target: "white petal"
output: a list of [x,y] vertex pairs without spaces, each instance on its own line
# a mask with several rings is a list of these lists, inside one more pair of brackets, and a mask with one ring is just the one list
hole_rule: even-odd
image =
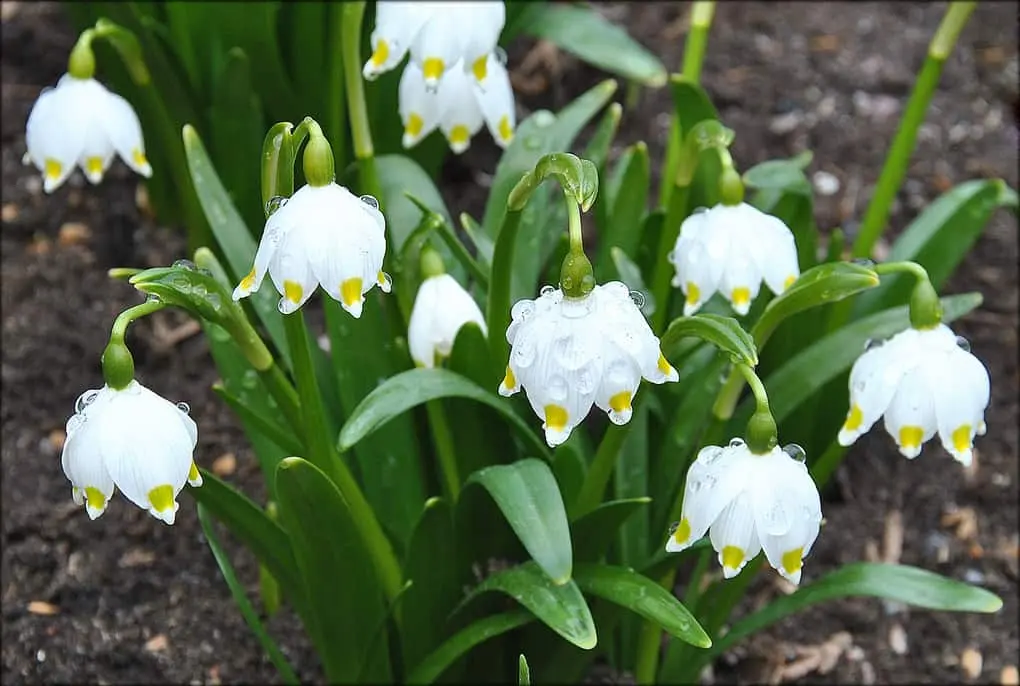
[[58,83],[56,88],[43,92],[30,113],[26,128],[26,142],[28,154],[36,168],[44,174],[44,191],[50,193],[63,184],[74,168],[81,155],[87,133],[93,125],[94,107],[80,97],[85,80],[75,78],[65,75]]
[[704,303],[708,301],[717,289],[718,281],[715,277],[718,270],[713,268],[712,260],[703,244],[696,241],[679,243],[675,256],[677,263],[677,275],[674,279],[674,285],[680,285],[686,298],[683,311],[685,316],[690,316],[696,313]]
[[151,177],[152,169],[145,155],[145,147],[140,122],[132,106],[121,96],[107,91],[104,104],[103,121],[109,141],[126,164],[136,172],[145,177]]
[[402,73],[398,90],[399,110],[404,129],[402,143],[405,148],[412,147],[438,127],[443,104],[436,90],[427,88],[420,66],[410,60]]
[[751,247],[734,245],[731,248],[719,286],[720,291],[730,302],[734,310],[738,315],[743,316],[747,314],[760,289],[761,275],[756,264],[750,255]]
[[898,444],[901,454],[912,459],[920,454],[922,445],[934,435],[937,426],[929,374],[923,366],[918,366],[905,373],[885,413],[885,428]]
[[456,20],[460,25],[461,31],[460,39],[464,68],[472,71],[479,83],[485,84],[492,72],[486,74],[484,70],[475,71],[475,65],[483,58],[493,52],[505,23],[505,8],[503,2],[481,1],[459,2],[457,6],[458,16]]
[[914,366],[915,360],[901,353],[901,341],[891,340],[883,344],[866,350],[853,365],[849,380],[849,397],[850,407],[847,417],[837,437],[840,445],[849,446],[861,435],[867,432],[886,410],[894,395],[905,372]]
[[68,432],[62,451],[61,462],[65,475],[72,484],[74,501],[79,505],[84,504],[89,517],[94,520],[103,513],[115,490],[114,481],[107,470],[103,458],[103,448],[95,420],[89,422],[83,415],[77,415],[81,421],[73,432]]
[[632,403],[640,384],[641,372],[628,356],[621,355],[615,359],[607,362],[595,400],[595,404],[606,413],[613,423],[619,425],[627,424],[632,415]]
[[742,223],[741,228],[751,255],[768,287],[776,294],[782,293],[800,274],[795,241],[792,232],[779,218],[769,215],[746,203],[742,203],[738,208]]
[[178,407],[134,381],[126,389],[114,392],[110,401],[96,417],[105,465],[116,484],[128,499],[168,524],[172,524],[178,507],[176,497],[187,481],[192,464],[196,435],[182,418],[186,416]]
[[441,101],[440,127],[446,137],[453,152],[459,154],[465,151],[470,145],[470,140],[481,128],[485,121],[475,93],[476,87],[468,76],[460,69],[455,69],[448,72],[438,86],[437,96]]
[[742,469],[749,455],[745,447],[735,448],[712,446],[705,446],[698,454],[686,475],[682,506],[681,520],[667,542],[666,551],[675,552],[685,549],[701,538],[722,512],[744,489],[745,473]]
[[417,34],[411,46],[411,58],[422,70],[425,81],[430,87],[434,87],[455,71],[464,76],[462,65],[458,64],[463,56],[463,46],[461,38],[465,28],[457,21],[459,12],[456,5],[444,5],[439,6]]
[[242,279],[233,292],[232,298],[236,301],[251,294],[259,289],[272,261],[273,257],[289,227],[284,225],[286,217],[286,204],[271,215],[267,220],[255,257],[252,271]]
[[[493,54],[489,54],[486,60],[488,74],[483,83],[476,84],[474,92],[479,106],[491,135],[500,147],[506,148],[512,140],[516,124],[514,97],[510,79],[505,67]],[[501,7],[502,3],[493,3]]]
[[384,1],[376,2],[376,12],[375,27],[371,36],[372,55],[363,67],[363,77],[370,80],[395,67],[403,58],[420,29],[431,16],[431,10],[423,6],[421,2]]
[[441,306],[439,300],[440,296],[438,282],[439,277],[431,277],[423,281],[416,295],[408,325],[408,348],[413,361],[419,365],[427,368],[434,367],[437,343],[433,332],[436,310]]
[[278,304],[278,310],[283,314],[289,314],[300,308],[314,292],[318,282],[311,268],[308,232],[310,228],[303,226],[294,228],[283,239],[280,246],[274,254],[269,269],[272,280],[281,298]]
[[751,499],[746,492],[742,492],[723,509],[718,518],[710,527],[710,537],[713,547],[717,551],[720,564],[723,568],[724,577],[728,579],[737,575],[750,559],[754,558],[760,551],[761,547],[755,525],[754,514]]
[[817,537],[822,517],[819,493],[804,463],[791,458],[777,447],[769,455],[759,457],[755,478],[748,481],[754,504],[757,531],[770,564],[783,576],[795,584],[800,582],[802,561],[809,553]]
[[987,369],[974,355],[953,345],[943,364],[934,370],[932,390],[939,434],[944,447],[955,459],[968,466],[972,459],[972,445],[974,437],[984,424],[983,416],[990,397],[990,381]]

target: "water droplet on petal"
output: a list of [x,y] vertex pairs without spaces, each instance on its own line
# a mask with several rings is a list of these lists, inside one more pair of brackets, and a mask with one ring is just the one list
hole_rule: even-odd
[[388,291],[392,289],[392,279],[390,275],[385,272],[381,272],[382,280],[381,286],[383,291]]
[[674,522],[669,525],[668,532],[668,538],[672,538],[679,526],[679,522]]
[[852,260],[852,263],[863,267],[870,268],[874,267],[876,263],[875,261],[869,258],[856,258]]
[[514,321],[525,321],[534,313],[535,305],[533,301],[529,300],[521,300],[514,304],[511,310],[511,319]]
[[723,454],[723,449],[717,446],[708,446],[702,450],[698,456],[698,461],[705,465],[710,465],[717,461]]
[[644,307],[646,300],[644,294],[638,291],[630,291],[629,296],[631,300],[635,305],[638,309]]
[[868,351],[882,346],[885,341],[881,339],[870,339],[870,338],[865,341],[864,347],[865,351]]
[[557,375],[549,379],[546,390],[550,399],[559,403],[566,400],[568,393],[568,385],[565,379],[561,376]]
[[734,438],[729,441],[728,446],[730,448],[737,448],[742,447],[746,445],[744,440],[740,438]]
[[540,296],[547,296],[551,294],[556,290],[553,286],[549,285],[544,285],[540,290]]
[[155,293],[151,293],[146,296],[146,301],[151,303],[160,302],[161,298]]
[[187,403],[182,401],[177,403],[175,407],[185,414],[190,414],[190,405]]
[[379,209],[379,202],[374,196],[370,195],[363,195],[359,197],[360,201],[370,206],[375,209]]
[[288,202],[288,198],[283,196],[273,196],[267,201],[265,209],[267,217],[270,216],[278,210],[282,208]]
[[197,269],[195,263],[190,260],[186,259],[179,259],[174,261],[172,265],[173,267],[182,268],[190,271],[194,271]]
[[704,213],[708,211],[708,208],[703,206],[699,206],[692,211],[692,215],[696,214],[700,214]]
[[782,447],[782,451],[790,457],[798,462],[806,462],[806,451],[799,444],[792,443]]
[[956,336],[956,344],[958,347],[966,352],[971,352],[971,348],[970,344],[968,340],[962,336]]
[[493,52],[495,58],[501,65],[506,66],[508,60],[506,51],[501,47],[497,45]]
[[94,389],[90,389],[82,393],[77,399],[75,403],[75,412],[80,413],[84,411],[85,407],[92,403],[98,395],[99,391]]

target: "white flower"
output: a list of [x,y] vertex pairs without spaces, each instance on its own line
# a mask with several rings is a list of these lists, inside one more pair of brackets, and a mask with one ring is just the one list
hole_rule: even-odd
[[964,465],[969,465],[972,459],[972,443],[975,435],[984,435],[986,427],[983,416],[990,399],[990,381],[987,369],[971,352],[963,339],[958,340],[949,327],[941,324],[933,328],[921,330],[911,328],[897,334],[883,344],[871,347],[854,363],[849,380],[850,410],[838,437],[840,445],[849,446],[884,414],[886,431],[896,440],[901,454],[912,459],[920,454],[922,444],[938,433],[945,449]]
[[[778,447],[763,455],[755,455],[740,439],[735,439],[726,447],[708,446],[702,449],[687,474],[681,519],[667,541],[666,551],[677,552],[687,548],[709,531],[711,543],[717,553],[725,578],[732,578],[763,549],[770,564],[784,577],[796,584],[800,581],[802,564],[817,537],[822,519],[819,493],[804,463]],[[803,453],[798,446],[788,446],[788,451]]]
[[305,185],[268,217],[251,271],[233,291],[234,300],[246,297],[259,288],[267,271],[281,297],[278,308],[283,315],[294,312],[309,298],[318,285],[355,317],[360,317],[365,295],[377,283],[384,292],[390,292],[391,280],[381,269],[385,252],[385,220],[374,198],[366,195],[359,199],[342,186],[331,183],[323,186]]
[[434,367],[438,357],[446,357],[451,354],[455,339],[461,327],[470,322],[478,324],[483,333],[487,332],[483,315],[473,298],[453,277],[447,274],[440,274],[425,279],[420,286],[414,302],[408,327],[408,342],[412,359],[422,367]]
[[746,315],[759,291],[762,279],[777,296],[790,286],[799,275],[796,245],[791,231],[780,219],[764,213],[750,205],[742,203],[736,206],[718,205],[709,210],[693,214],[684,221],[676,245],[668,257],[677,270],[671,285],[681,287],[686,297],[684,315],[694,314],[717,290],[729,300],[737,314]]
[[653,383],[676,381],[679,375],[661,353],[658,339],[631,298],[627,287],[619,281],[596,286],[588,296],[576,299],[565,297],[561,290],[546,286],[537,300],[520,300],[513,306],[511,323],[505,335],[512,348],[506,374],[498,392],[504,396],[512,395],[523,387],[536,414],[543,419],[547,443],[553,447],[564,442],[574,427],[585,418],[594,404],[606,412],[613,423],[626,424],[632,415],[632,401],[642,377]]
[[59,188],[78,163],[91,184],[99,183],[116,153],[136,172],[146,177],[151,176],[152,170],[146,158],[140,123],[131,105],[122,97],[110,91],[93,78],[81,79],[65,73],[54,88],[43,91],[31,110],[26,127],[26,163],[32,163],[43,174],[45,191],[49,193]]
[[503,2],[486,1],[476,2],[393,2],[381,1],[376,3],[376,25],[371,37],[373,54],[363,68],[364,78],[372,79],[396,66],[410,50],[411,59],[431,86],[435,86],[444,75],[455,70],[473,73],[478,83],[484,83],[491,64],[489,60],[505,23],[505,8]]
[[68,420],[61,460],[63,471],[72,484],[72,495],[76,504],[84,504],[88,516],[94,520],[104,512],[117,487],[132,502],[167,524],[173,524],[178,507],[176,498],[186,482],[199,487],[203,480],[193,461],[193,453],[197,440],[197,425],[188,415],[187,404],[172,404],[134,380],[124,389],[116,390],[108,386],[83,393],[76,402],[74,415]]
[[471,137],[477,133],[485,122],[496,143],[505,148],[512,139],[516,123],[512,88],[506,68],[494,53],[486,56],[486,76],[483,82],[477,82],[460,69],[455,69],[446,74],[435,88],[429,85],[417,63],[409,62],[402,74],[398,90],[400,115],[404,125],[403,147],[412,147],[439,126],[446,137],[453,152],[460,154],[469,147]]

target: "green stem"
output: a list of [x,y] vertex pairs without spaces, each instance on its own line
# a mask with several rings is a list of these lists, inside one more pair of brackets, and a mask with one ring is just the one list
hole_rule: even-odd
[[386,598],[391,601],[401,589],[401,572],[396,556],[372,509],[346,464],[336,452],[328,427],[314,370],[307,330],[301,310],[283,317],[301,403],[301,420],[305,441],[310,450],[309,459],[334,481],[349,508],[352,517],[374,562]]
[[[575,519],[595,509],[601,501],[616,463],[617,458],[628,433],[630,423],[622,425],[612,424],[608,426],[600,444],[585,476],[570,518]],[[634,402],[634,411],[637,412],[637,406],[645,394],[641,394]]]
[[326,104],[326,119],[327,129],[330,133],[330,142],[335,156],[339,161],[337,166],[342,169],[347,161],[346,114],[344,91],[346,82],[344,64],[344,51],[336,46],[343,45],[343,27],[344,3],[330,4],[326,9],[329,20],[330,45],[335,47],[329,51],[327,84],[331,93]]
[[[486,317],[492,364],[496,365],[497,378],[502,378],[504,367],[508,362],[509,347],[504,334],[510,322],[510,295],[512,276],[512,260],[521,218],[521,211],[512,210],[508,207],[505,212],[502,226],[497,237],[494,249]],[[510,256],[510,259],[497,259],[501,256]]]
[[669,256],[680,233],[681,224],[686,216],[690,186],[677,184],[672,191],[662,229],[656,257],[656,265],[654,270],[653,295],[656,308],[652,316],[652,330],[661,333],[664,329],[670,309],[671,282],[673,270],[669,260]]
[[342,32],[342,58],[349,119],[352,136],[354,154],[359,163],[359,177],[362,190],[376,197],[382,207],[381,186],[374,159],[374,150],[362,76],[360,71],[361,59],[361,31],[366,2],[362,1],[343,3]]
[[567,207],[569,246],[571,251],[583,253],[584,249],[583,245],[581,224],[580,209],[579,205],[575,198],[564,188],[564,196]]
[[426,403],[426,409],[436,448],[436,453],[443,479],[445,494],[451,503],[456,503],[460,489],[460,477],[453,443],[452,434],[444,409],[440,401],[431,401]]
[[682,74],[685,79],[695,84],[699,83],[709,30],[713,19],[715,3],[711,1],[700,1],[694,3],[691,12],[691,27],[686,40],[683,61]]
[[439,234],[459,262],[465,266],[476,282],[484,289],[488,289],[489,281],[489,273],[481,267],[479,263],[470,254],[462,241],[458,239],[450,225],[440,215],[436,215],[438,219],[437,229]]
[[[657,623],[646,620],[641,623],[637,642],[634,673],[636,684],[652,684],[656,681],[661,643],[662,630]],[[660,581],[662,587],[671,588],[677,571],[675,569],[668,572]]]
[[883,263],[875,266],[874,270],[877,274],[898,273],[907,273],[913,276],[916,281],[909,304],[909,316],[912,327],[918,329],[927,329],[938,326],[941,322],[943,317],[943,309],[937,293],[931,282],[926,269],[917,263],[909,261]]
[[287,421],[295,430],[300,435],[303,424],[301,410],[297,392],[279,366],[274,362],[268,368],[259,371],[260,376],[267,389],[273,397]]
[[115,320],[111,328],[111,332],[110,339],[123,343],[126,330],[129,324],[138,319],[160,310],[168,306],[162,300],[154,299],[129,308],[120,313]]
[[955,2],[950,4],[937,31],[930,44],[928,53],[909,100],[853,246],[853,257],[870,257],[875,243],[882,234],[895,196],[902,182],[915,146],[918,131],[923,122],[929,105],[939,81],[944,64],[956,43],[957,37],[976,6],[977,2]]

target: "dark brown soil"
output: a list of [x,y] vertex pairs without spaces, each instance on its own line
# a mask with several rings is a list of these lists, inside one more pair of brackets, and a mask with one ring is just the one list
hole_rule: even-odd
[[[175,527],[164,527],[121,499],[95,524],[74,508],[59,463],[60,432],[79,392],[102,384],[98,361],[111,321],[121,309],[139,300],[132,288],[106,278],[107,267],[163,265],[185,255],[182,238],[139,213],[135,200],[136,180],[119,164],[99,187],[86,187],[78,175],[52,197],[44,197],[35,171],[21,165],[26,116],[39,91],[62,75],[74,36],[53,4],[4,3],[2,27],[2,343],[3,682],[250,682],[275,680],[275,672],[236,611],[186,499]],[[999,212],[946,291],[982,290],[986,304],[955,326],[992,372],[993,395],[975,469],[966,472],[934,445],[915,463],[900,458],[879,431],[854,446],[839,474],[839,497],[825,506],[827,525],[808,563],[809,578],[881,548],[889,519],[902,521],[902,561],[982,585],[1004,597],[1005,607],[995,616],[902,611],[871,600],[846,600],[814,608],[734,650],[715,666],[714,679],[758,682],[778,677],[777,664],[845,630],[855,646],[841,654],[826,676],[806,669],[805,681],[954,683],[966,678],[999,684],[1005,668],[1017,665],[1018,242],[1016,216]],[[810,148],[816,154],[810,171],[835,174],[840,190],[816,204],[819,226],[855,228],[944,4],[918,3],[719,3],[702,79],[726,123],[737,132],[733,155],[741,167]],[[949,60],[890,223],[897,231],[949,185],[976,177],[1002,177],[1017,186],[1017,45],[1015,4],[981,3]],[[135,325],[133,348],[142,381],[161,394],[189,402],[202,434],[196,459],[206,466],[227,453],[236,454],[237,469],[230,479],[254,495],[261,491],[259,472],[233,417],[209,390],[216,376],[200,336],[161,350],[153,321],[172,327],[185,321],[170,314]],[[675,68],[681,62],[686,4],[610,3],[599,7]],[[495,152],[480,141],[468,155],[445,166],[443,190],[451,209],[481,215],[482,192],[474,185],[492,171]],[[666,91],[648,92],[624,116],[618,147],[645,139],[655,160],[661,160],[668,124]],[[519,97],[521,109],[558,108],[603,76],[563,55],[554,66],[563,72],[544,92]],[[319,668],[297,622],[286,610],[269,622],[271,631],[305,679],[315,679]],[[241,578],[255,593],[258,573],[251,558],[230,545]],[[783,591],[764,574],[742,610]],[[511,66],[528,50],[525,44],[511,49]]]

